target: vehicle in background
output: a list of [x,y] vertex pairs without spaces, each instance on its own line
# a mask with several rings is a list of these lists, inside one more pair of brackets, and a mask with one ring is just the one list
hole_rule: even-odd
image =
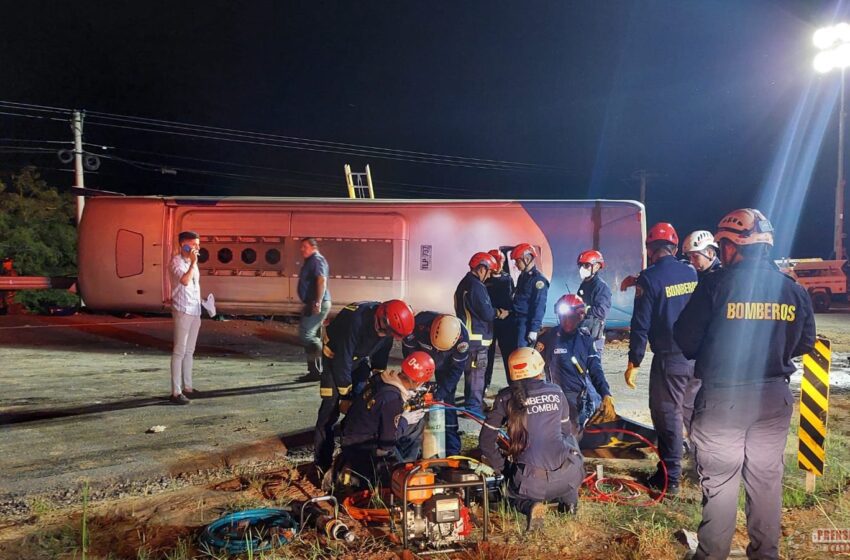
[[[645,207],[635,201],[577,200],[520,201],[269,198],[226,197],[222,198],[129,197],[88,197],[79,228],[78,259],[78,288],[88,308],[113,311],[167,312],[172,288],[168,265],[176,250],[176,235],[183,230],[194,230],[202,237],[199,264],[203,294],[214,293],[218,310],[232,314],[298,314],[302,305],[297,296],[298,273],[302,263],[298,247],[302,238],[315,237],[330,266],[329,284],[335,311],[353,301],[402,298],[416,309],[452,313],[452,295],[460,278],[467,272],[469,255],[497,247],[505,251],[524,241],[540,249],[540,269],[551,280],[550,303],[579,283],[576,255],[591,246],[606,256],[605,279],[613,285],[645,268]],[[628,326],[633,304],[630,294],[618,293],[607,324],[614,329]],[[556,323],[552,305],[547,304],[546,322]]]
[[847,260],[824,260],[820,258],[807,258],[805,259],[784,259],[776,261],[781,270],[794,278],[808,291],[815,311],[820,313],[828,311],[833,301],[847,301],[847,276],[846,272]]

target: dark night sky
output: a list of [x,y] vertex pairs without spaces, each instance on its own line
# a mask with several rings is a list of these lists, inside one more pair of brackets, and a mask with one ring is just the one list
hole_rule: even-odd
[[[819,102],[829,111],[838,87],[837,75],[817,77],[811,69],[813,31],[844,10],[830,2],[734,0],[607,1],[601,2],[232,2],[17,2],[0,20],[0,100],[82,109],[337,142],[552,166],[558,169],[523,172],[453,167],[240,144],[109,128],[86,121],[85,141],[111,147],[107,155],[170,166],[241,175],[233,178],[181,170],[172,176],[107,159],[97,174],[87,175],[87,186],[135,194],[344,195],[342,163],[371,164],[379,196],[539,198],[638,198],[638,187],[630,177],[637,168],[653,171],[647,203],[650,221],[672,221],[682,235],[698,227],[712,228],[726,210],[758,204],[795,112],[808,86],[820,92]],[[837,127],[834,113],[817,138],[823,138],[812,173],[783,188],[808,189],[794,249],[795,256],[828,256],[831,246]],[[71,139],[67,123],[0,115],[0,168],[6,172],[29,162],[44,168],[55,185],[69,185],[72,179],[52,152],[20,153],[19,148],[60,146],[42,141]],[[244,164],[240,166],[176,159],[172,155]]]

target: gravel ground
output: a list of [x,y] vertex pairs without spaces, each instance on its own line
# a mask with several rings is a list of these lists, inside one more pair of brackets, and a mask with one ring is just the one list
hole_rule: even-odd
[[[285,459],[291,464],[310,461],[309,437],[319,400],[316,383],[299,383],[296,378],[304,372],[303,354],[295,344],[295,326],[277,321],[203,321],[195,365],[195,385],[205,393],[189,406],[168,405],[170,334],[170,319],[163,317],[124,317],[85,314],[69,317],[0,316],[0,379],[4,387],[0,403],[0,518],[27,519],[37,507],[79,505],[86,485],[93,501],[152,494],[230,477],[240,469],[269,470]],[[648,423],[647,396],[649,355],[634,390],[627,389],[621,376],[627,360],[627,343],[614,340],[606,346],[603,362],[620,414]],[[834,339],[835,363],[847,364],[846,352],[850,350],[850,314],[834,313],[817,317],[819,330]],[[499,365],[494,375],[494,389],[504,384],[504,373]],[[147,429],[158,424],[167,426],[163,433],[146,434]],[[460,429],[473,433],[478,427],[472,422],[463,422]]]

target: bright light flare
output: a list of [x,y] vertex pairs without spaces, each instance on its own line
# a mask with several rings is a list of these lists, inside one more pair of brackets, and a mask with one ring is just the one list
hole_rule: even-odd
[[830,26],[818,29],[813,36],[813,43],[815,47],[822,50],[829,49],[834,44],[838,37],[836,26]]
[[833,48],[819,53],[813,59],[813,65],[815,70],[820,73],[826,73],[834,69],[844,69],[850,67],[850,43],[843,43]]
[[814,69],[819,73],[827,73],[835,69],[844,69],[850,67],[850,24],[842,22],[835,25],[818,29],[813,36],[813,44],[822,51],[815,56],[813,62]]

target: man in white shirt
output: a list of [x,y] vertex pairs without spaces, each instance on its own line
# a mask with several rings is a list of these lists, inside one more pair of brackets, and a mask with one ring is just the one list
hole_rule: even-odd
[[201,297],[197,262],[200,245],[199,235],[191,231],[183,231],[178,236],[180,252],[172,258],[170,267],[172,286],[172,314],[174,321],[173,348],[171,362],[171,402],[182,405],[189,404],[189,398],[197,395],[192,386],[193,357],[201,321]]

